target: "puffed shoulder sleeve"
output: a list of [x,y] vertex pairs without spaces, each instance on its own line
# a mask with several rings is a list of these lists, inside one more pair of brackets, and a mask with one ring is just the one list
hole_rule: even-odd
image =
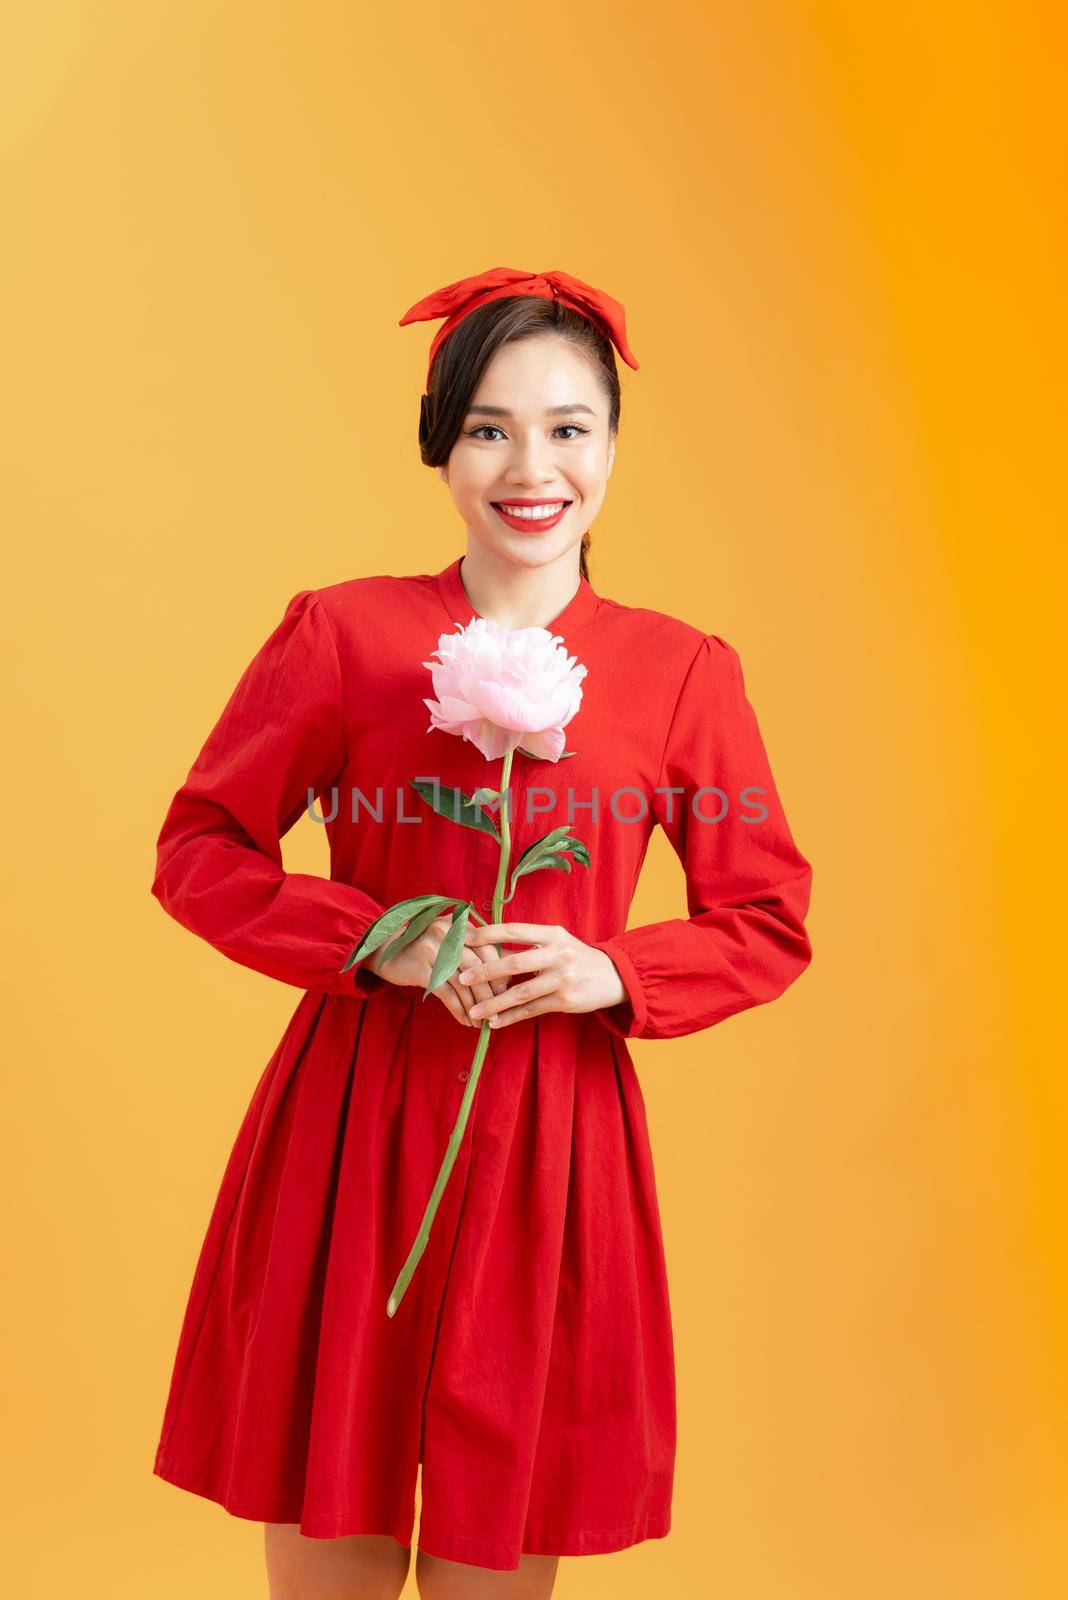
[[385,981],[360,965],[343,974],[340,970],[366,929],[386,909],[357,886],[328,878],[284,871],[280,842],[308,804],[309,790],[318,798],[337,778],[345,763],[341,666],[331,623],[315,591],[301,591],[290,600],[279,623],[247,666],[184,782],[171,801],[158,837],[152,893],[173,918],[239,964],[300,988],[349,995],[374,993]]
[[652,809],[685,869],[688,916],[629,929],[596,945],[614,960],[628,998],[598,1014],[619,1037],[664,1038],[692,1033],[780,995],[810,963],[811,947],[804,920],[809,906],[812,871],[792,837],[777,792],[755,713],[746,695],[740,659],[734,648],[716,635],[706,635],[687,671],[669,728]]

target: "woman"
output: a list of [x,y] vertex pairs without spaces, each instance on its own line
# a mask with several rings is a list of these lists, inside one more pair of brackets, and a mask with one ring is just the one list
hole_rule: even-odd
[[[154,1472],[264,1525],[272,1600],[399,1595],[410,1562],[416,1477],[423,1474],[416,1580],[424,1597],[550,1595],[560,1556],[612,1551],[669,1533],[676,1436],[673,1342],[663,1248],[644,1104],[626,1041],[690,1034],[779,995],[807,966],[810,869],[788,829],[734,647],[688,622],[600,597],[588,579],[589,529],[603,501],[615,454],[621,397],[612,346],[634,367],[618,302],[562,272],[536,276],[499,268],[431,295],[403,318],[447,316],[433,343],[419,434],[423,461],[438,468],[467,531],[466,552],[432,575],[356,578],[296,595],[241,679],[163,822],[153,892],[171,915],[233,959],[305,991],[241,1124],[204,1240],[181,1333]],[[478,615],[511,628],[547,627],[587,669],[581,707],[567,729],[568,759],[549,764],[518,755],[511,772],[513,863],[526,843],[567,821],[589,849],[589,866],[521,877],[508,920],[470,928],[462,968],[421,1004],[448,918],[378,966],[386,947],[341,970],[383,909],[415,894],[459,895],[488,913],[500,857],[493,837],[412,805],[411,778],[434,776],[469,793],[500,780],[502,765],[427,720],[428,656],[442,636]],[[440,1167],[484,1014],[495,1032],[429,1243],[395,1316],[384,1310]],[[627,914],[651,830],[659,821],[685,869],[689,915],[627,930]],[[330,879],[284,872],[279,842],[313,794],[324,798],[331,853]]]

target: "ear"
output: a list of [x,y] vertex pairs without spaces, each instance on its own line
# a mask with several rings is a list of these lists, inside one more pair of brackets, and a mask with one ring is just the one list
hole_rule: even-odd
[[448,483],[447,470],[444,465],[439,465],[437,469],[436,469],[443,482]]
[[611,476],[615,453],[615,436],[611,435],[609,443],[609,447],[607,471],[606,476]]

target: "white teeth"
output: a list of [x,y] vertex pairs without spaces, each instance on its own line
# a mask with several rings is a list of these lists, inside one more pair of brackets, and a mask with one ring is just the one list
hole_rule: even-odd
[[535,507],[520,507],[501,503],[501,509],[505,511],[510,515],[529,520],[539,520],[556,515],[563,507],[566,502],[559,502],[554,504]]

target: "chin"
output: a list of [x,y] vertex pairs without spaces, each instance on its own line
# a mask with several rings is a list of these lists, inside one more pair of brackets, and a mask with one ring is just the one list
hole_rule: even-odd
[[499,529],[486,530],[480,527],[477,532],[469,526],[469,533],[484,547],[505,562],[524,568],[536,568],[559,560],[573,549],[579,551],[585,531],[569,532],[566,542],[558,541],[551,530],[542,536],[519,533],[502,535]]

